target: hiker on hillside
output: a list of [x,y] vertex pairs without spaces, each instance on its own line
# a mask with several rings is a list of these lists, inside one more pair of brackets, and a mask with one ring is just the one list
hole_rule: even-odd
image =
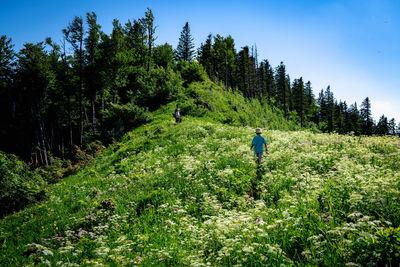
[[182,122],[181,121],[180,109],[178,108],[176,108],[174,113],[173,115],[176,120],[176,123]]
[[252,143],[250,149],[250,151],[252,151],[254,147],[254,151],[256,158],[256,162],[259,164],[261,164],[262,156],[264,151],[264,147],[265,147],[265,151],[268,152],[267,143],[264,137],[262,136],[261,135],[262,132],[260,128],[256,128],[255,130],[256,136],[253,138]]

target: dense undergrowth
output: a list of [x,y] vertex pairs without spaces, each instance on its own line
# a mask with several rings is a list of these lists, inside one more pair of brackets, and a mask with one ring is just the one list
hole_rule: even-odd
[[[53,158],[49,155],[49,166],[41,167],[31,171],[29,166],[20,161],[13,155],[0,154],[0,219],[5,215],[19,210],[46,197],[46,190],[47,184],[56,183],[66,176],[71,174],[90,163],[93,158],[101,152],[104,147],[101,141],[105,144],[114,143],[130,130],[151,121],[153,115],[145,108],[130,103],[123,105],[113,104],[106,110],[102,124],[104,128],[101,133],[102,139],[89,141],[81,148],[74,146],[73,160]],[[189,116],[204,117],[211,121],[218,121],[226,124],[237,125],[268,126],[268,129],[294,130],[299,128],[295,121],[286,121],[279,110],[274,110],[269,106],[256,99],[245,99],[239,92],[226,91],[208,80],[203,82],[194,82],[181,90],[171,91],[169,97],[167,92],[172,86],[160,86],[161,89],[154,90],[145,96],[140,94],[135,96],[149,107],[151,102],[160,103],[174,99],[178,100],[161,109],[158,113],[170,114],[171,105],[181,106],[181,112],[185,117]],[[196,75],[202,72],[181,70],[188,80],[195,81]],[[155,88],[159,83],[155,82]],[[162,102],[158,98],[163,98]]]
[[[267,130],[263,133],[269,143],[269,153],[258,168],[249,149],[254,129],[240,124],[252,119],[251,114],[241,113],[239,103],[215,105],[205,90],[197,93],[199,99],[213,105],[214,112],[222,112],[230,105],[236,105],[240,109],[220,119],[202,107],[194,105],[189,100],[178,103],[187,114],[181,124],[175,124],[171,115],[176,104],[169,104],[153,114],[153,121],[130,132],[120,142],[109,147],[86,168],[58,183],[48,186],[48,199],[0,220],[0,266],[15,265],[46,264],[63,266],[86,265],[239,265],[337,265],[360,266],[385,264],[395,266],[399,264],[400,219],[400,139],[395,137],[359,137],[296,131]],[[189,114],[204,116],[197,119]],[[253,103],[258,108],[264,108]]]

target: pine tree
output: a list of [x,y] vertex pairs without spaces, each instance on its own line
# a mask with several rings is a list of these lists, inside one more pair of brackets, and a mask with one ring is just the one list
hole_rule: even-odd
[[365,98],[361,105],[360,111],[360,115],[362,122],[362,133],[366,135],[371,135],[372,133],[373,122],[371,114],[371,104],[369,98]]
[[12,151],[12,146],[15,142],[9,140],[13,140],[15,136],[11,130],[11,124],[12,126],[15,119],[16,111],[16,102],[17,98],[15,94],[15,89],[13,85],[13,80],[15,69],[15,60],[16,54],[13,48],[12,40],[4,35],[0,36],[0,114],[2,114],[0,117],[0,146],[2,150]]
[[350,127],[349,131],[354,133],[356,135],[360,135],[361,133],[361,123],[359,111],[357,107],[357,103],[355,102],[352,106],[351,104],[348,113],[349,111],[349,117]]
[[261,85],[261,92],[264,99],[269,103],[271,103],[271,100],[275,98],[274,77],[273,69],[272,68],[268,61],[269,60],[265,60],[260,63],[259,72],[260,79]]
[[335,103],[335,127],[334,127],[338,133],[343,134],[345,133],[345,121],[343,111],[343,103],[340,101],[338,104],[336,100]]
[[303,127],[305,122],[305,118],[306,100],[306,96],[304,86],[303,78],[301,77],[300,79],[296,79],[294,80],[292,88],[293,110],[295,110],[300,118],[300,122],[302,128]]
[[91,102],[92,112],[92,119],[91,121],[93,134],[96,135],[96,116],[95,103],[97,94],[97,90],[102,87],[101,83],[100,85],[101,77],[99,76],[100,70],[97,64],[98,50],[99,50],[100,30],[101,26],[97,22],[97,15],[93,12],[88,14],[87,12],[86,19],[88,25],[88,29],[87,36],[84,41],[85,41],[86,57],[86,71],[85,75],[87,87],[88,96]]
[[83,48],[84,40],[84,32],[83,19],[76,16],[72,22],[67,26],[67,28],[63,30],[64,36],[67,41],[73,47],[74,54],[77,59],[76,63],[76,67],[78,74],[79,79],[78,90],[78,94],[79,112],[80,120],[79,141],[78,143],[81,147],[83,143],[84,119],[83,114],[84,109],[83,104],[83,86],[84,88],[83,79],[84,57],[84,46]]
[[230,87],[233,88],[235,84],[234,78],[234,74],[236,70],[236,55],[235,46],[233,38],[229,36],[225,38],[218,34],[214,38],[214,42],[212,47],[212,51],[214,72],[217,80],[223,82],[226,88]]
[[328,131],[330,132],[334,131],[334,126],[335,116],[334,118],[335,112],[335,106],[334,102],[335,100],[333,94],[330,89],[330,86],[328,86],[325,93],[327,104],[327,121]]
[[381,135],[385,135],[389,134],[389,128],[388,121],[386,116],[382,115],[379,120],[376,127],[376,134]]
[[276,92],[277,98],[277,103],[279,107],[284,113],[285,118],[288,118],[289,98],[289,90],[287,77],[286,72],[286,68],[282,61],[279,66],[276,68],[275,75],[275,81],[277,93]]
[[394,118],[392,118],[388,123],[388,133],[391,135],[395,135],[396,133],[396,123]]
[[400,123],[399,123],[396,130],[398,135],[400,136]]
[[241,51],[239,51],[237,58],[237,71],[238,87],[245,97],[249,98],[254,96],[253,95],[251,89],[251,84],[250,80],[251,76],[250,74],[251,62],[249,54],[249,50],[248,46],[244,46]]
[[143,28],[147,30],[147,49],[148,53],[147,60],[147,69],[148,71],[151,67],[152,54],[153,44],[156,38],[154,36],[156,28],[155,26],[154,28],[154,16],[151,9],[148,8],[146,12],[145,11],[145,16],[141,21]]
[[192,38],[190,31],[189,24],[190,23],[186,22],[181,32],[181,36],[180,36],[178,45],[176,51],[177,60],[184,60],[190,62],[192,61],[194,54],[194,49],[193,36]]
[[43,43],[41,42],[36,44],[26,43],[18,55],[17,78],[18,76],[17,84],[19,101],[18,124],[20,138],[26,146],[22,152],[25,158],[29,158],[32,152],[32,161],[35,166],[42,165],[48,165],[49,163],[47,152],[46,131],[46,127],[44,117],[46,110],[45,108],[47,103],[46,99],[49,82],[47,74],[48,68]]
[[213,35],[209,34],[204,44],[203,43],[201,44],[199,49],[198,50],[198,57],[199,63],[203,66],[207,73],[209,78],[214,81],[216,81],[215,66],[215,55],[213,46],[212,41],[212,36]]

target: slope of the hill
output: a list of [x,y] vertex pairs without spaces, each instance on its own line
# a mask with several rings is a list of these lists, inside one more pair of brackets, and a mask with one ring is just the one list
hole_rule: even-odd
[[[187,90],[191,98],[187,99],[183,98],[177,101],[183,115],[185,116],[204,117],[214,122],[220,122],[235,126],[244,126],[263,127],[264,129],[285,130],[300,130],[299,123],[295,121],[296,116],[292,114],[293,120],[288,121],[284,117],[283,113],[278,109],[267,104],[265,100],[261,101],[255,98],[246,98],[239,92],[229,90],[228,92],[223,88],[210,81],[204,81],[190,84]],[[313,128],[311,123],[310,128]]]
[[170,114],[175,106],[170,106],[155,114],[154,121],[127,134],[120,144],[109,148],[87,168],[49,188],[49,199],[37,205],[31,206],[0,221],[0,266],[18,266],[41,263],[58,266],[95,265],[233,265],[276,265],[281,264],[336,265],[399,264],[400,225],[400,139],[392,137],[358,137],[310,133],[306,131],[288,132],[273,130],[265,131],[264,135],[269,143],[269,153],[259,169],[255,163],[249,148],[253,133],[253,128],[211,122],[209,118],[186,118],[179,124],[174,123]]

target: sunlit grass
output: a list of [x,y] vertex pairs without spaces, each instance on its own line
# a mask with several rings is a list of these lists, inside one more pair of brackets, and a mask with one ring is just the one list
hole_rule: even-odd
[[181,124],[175,124],[172,117],[159,112],[153,121],[127,134],[120,143],[110,147],[87,168],[49,188],[49,198],[41,203],[29,207],[0,221],[0,265],[27,265],[35,263],[64,266],[81,265],[151,265],[155,264],[174,265],[277,265],[281,264],[336,265],[399,264],[400,220],[400,139],[393,137],[357,137],[332,134],[315,134],[308,131],[287,132],[275,130],[264,131],[264,135],[269,144],[269,154],[265,155],[262,165],[258,168],[249,149],[254,128],[240,126],[229,126],[212,120],[186,117]]

